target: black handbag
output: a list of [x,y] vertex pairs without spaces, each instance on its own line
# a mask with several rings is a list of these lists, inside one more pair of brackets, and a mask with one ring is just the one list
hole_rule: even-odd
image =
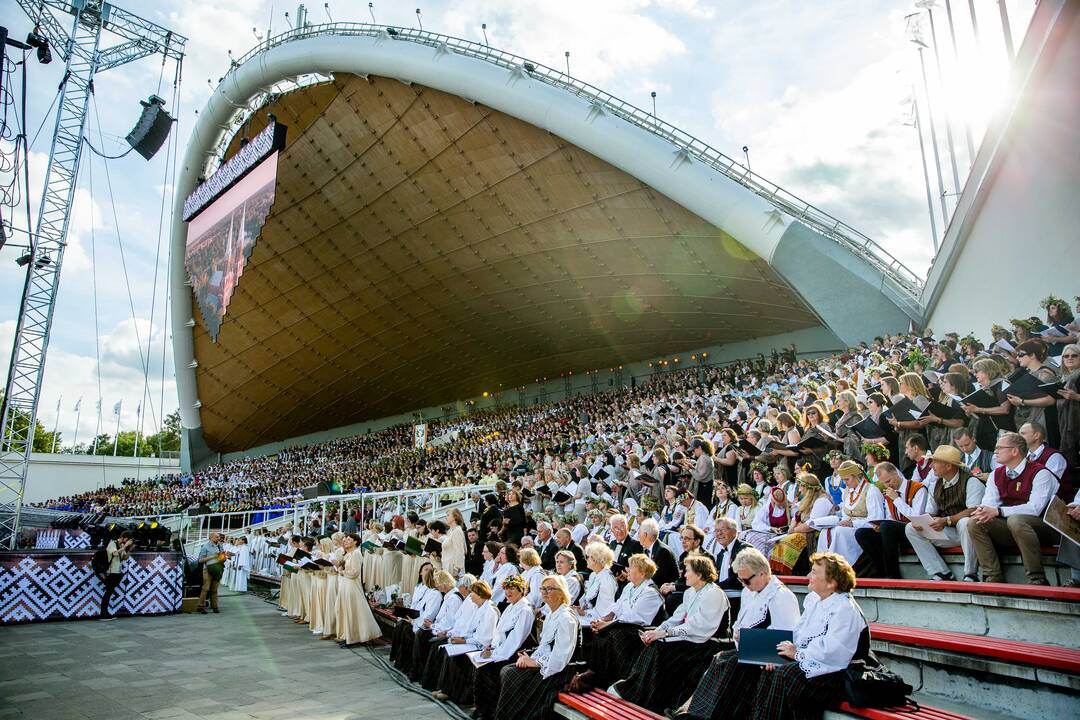
[[844,688],[848,703],[853,707],[864,708],[909,708],[918,711],[918,703],[909,697],[914,688],[904,681],[902,677],[881,664],[873,654],[869,653],[866,659],[854,659],[844,673]]

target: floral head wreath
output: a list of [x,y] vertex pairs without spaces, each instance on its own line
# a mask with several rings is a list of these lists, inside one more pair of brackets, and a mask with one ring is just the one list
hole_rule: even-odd
[[1034,326],[1032,322],[1028,319],[1011,319],[1010,322],[1014,327],[1018,328],[1022,328],[1029,333],[1034,332]]
[[658,504],[656,498],[651,495],[643,495],[640,502],[640,508],[647,513],[655,512],[658,508]]
[[878,462],[890,460],[890,451],[886,446],[876,443],[863,443],[861,446],[861,451],[865,457],[865,455],[869,455],[875,458]]
[[847,455],[841,450],[833,449],[828,452],[825,456],[825,461],[830,462],[834,459],[838,459],[842,461],[849,459]]
[[907,356],[906,361],[909,367],[914,367],[916,364],[921,365],[925,368],[929,366],[930,362],[927,356],[920,349],[913,349]]
[[755,470],[760,471],[765,479],[767,480],[769,476],[769,468],[765,463],[758,461],[751,462],[749,467],[749,471],[751,475]]
[[1049,295],[1040,302],[1040,307],[1047,310],[1052,306],[1056,306],[1060,310],[1068,311],[1069,307],[1065,300]]
[[509,589],[514,589],[523,595],[528,594],[528,585],[520,575],[512,575],[502,582],[501,586],[504,590]]
[[959,340],[959,345],[963,347],[964,346],[971,346],[982,347],[981,342],[975,337],[973,333],[969,332],[969,333]]
[[538,523],[541,522],[546,522],[551,523],[551,518],[547,514],[543,512],[535,513],[534,512],[533,517],[534,521]]
[[1008,329],[1000,325],[994,324],[991,328],[991,335],[996,338],[1010,339],[1012,336],[1012,332]]

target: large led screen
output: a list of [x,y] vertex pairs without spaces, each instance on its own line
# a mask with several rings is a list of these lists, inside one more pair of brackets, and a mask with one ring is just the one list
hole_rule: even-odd
[[246,263],[275,200],[276,176],[278,153],[274,152],[189,222],[186,242],[185,265],[205,324],[212,339],[216,341],[231,298],[238,284]]

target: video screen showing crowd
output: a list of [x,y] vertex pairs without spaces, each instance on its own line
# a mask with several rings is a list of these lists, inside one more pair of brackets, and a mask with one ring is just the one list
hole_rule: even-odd
[[[395,616],[390,660],[406,676],[438,700],[466,707],[479,719],[550,717],[559,690],[598,687],[647,709],[681,718],[816,716],[845,699],[844,674],[850,667],[875,667],[868,624],[852,595],[858,577],[901,577],[900,554],[913,550],[930,580],[1004,582],[1001,554],[1020,554],[1027,583],[1047,584],[1042,547],[1059,545],[1058,560],[1080,578],[1075,531],[1080,499],[1073,485],[1080,414],[1080,331],[1068,307],[1052,302],[1045,326],[1025,320],[987,351],[973,338],[890,337],[830,358],[808,360],[779,355],[706,373],[696,368],[659,376],[634,393],[612,393],[567,404],[549,435],[543,422],[501,438],[473,461],[491,463],[469,480],[492,481],[496,489],[430,523],[391,504],[345,513],[345,527],[329,524],[308,537],[292,527],[249,534],[254,568],[282,578],[281,612],[320,637],[348,647],[382,635],[371,607],[387,607]],[[810,589],[802,608],[783,579],[806,574]],[[939,550],[960,545],[964,577],[955,576]],[[898,680],[899,698],[911,689]]]

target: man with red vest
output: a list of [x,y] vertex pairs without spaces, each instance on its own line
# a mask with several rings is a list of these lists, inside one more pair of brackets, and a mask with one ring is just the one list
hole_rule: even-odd
[[875,476],[882,489],[885,501],[885,520],[865,528],[856,529],[855,538],[873,566],[875,573],[887,578],[901,578],[899,560],[901,543],[907,544],[905,537],[905,527],[912,517],[924,514],[928,494],[925,486],[918,481],[905,479],[895,465],[886,461],[877,464],[874,469]]
[[1044,466],[1028,459],[1028,444],[1020,433],[1004,433],[998,438],[994,453],[1000,465],[990,476],[981,505],[972,512],[972,520],[965,529],[976,552],[984,582],[1005,582],[996,546],[1019,549],[1029,582],[1036,585],[1048,585],[1043,568],[1041,549],[1043,544],[1052,545],[1059,541],[1059,534],[1040,518],[1058,487],[1058,479]]
[[1027,454],[1028,460],[1042,465],[1055,475],[1059,482],[1059,489],[1058,494],[1065,502],[1069,502],[1073,496],[1068,465],[1064,455],[1046,443],[1047,432],[1044,426],[1036,422],[1029,422],[1020,427],[1019,432],[1024,438],[1027,444]]

